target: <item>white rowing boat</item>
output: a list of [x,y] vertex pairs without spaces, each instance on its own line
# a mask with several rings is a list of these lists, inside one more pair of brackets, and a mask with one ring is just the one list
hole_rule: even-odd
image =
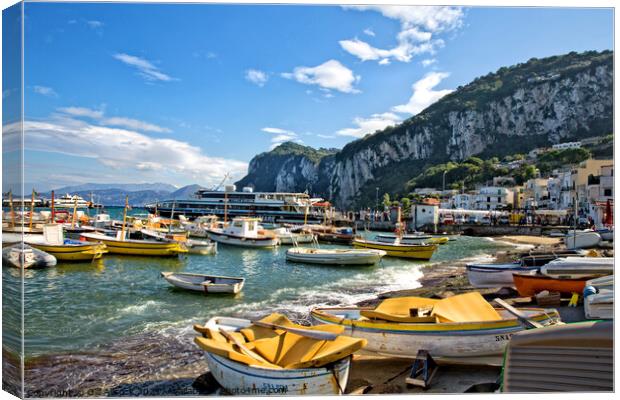
[[[219,384],[229,393],[250,396],[271,394],[276,395],[315,395],[344,394],[348,379],[352,353],[360,349],[365,345],[365,341],[340,335],[331,341],[308,338],[282,329],[274,330],[253,325],[251,321],[237,318],[216,317],[209,320],[204,327],[194,326],[203,336],[195,338],[195,343],[206,352],[207,363],[210,371]],[[291,323],[285,316],[273,314],[260,321],[292,328],[298,328],[309,331],[325,331],[338,334],[343,332],[340,327],[305,327]]]
[[467,274],[470,284],[475,287],[480,288],[505,287],[514,287],[513,273],[520,273],[532,275],[537,273],[541,267],[533,267],[523,266],[521,262],[514,262],[503,264],[469,264],[466,266]]
[[600,235],[596,232],[591,230],[575,231],[573,230],[568,232],[564,239],[564,243],[568,249],[583,249],[597,247],[602,239]]
[[202,292],[206,294],[211,293],[228,293],[235,294],[240,292],[244,285],[244,278],[238,277],[215,276],[202,274],[188,273],[161,272],[161,276],[174,286],[188,290]]
[[566,257],[554,260],[541,267],[541,271],[544,275],[555,278],[577,279],[591,277],[597,277],[611,275],[614,273],[614,257]]
[[312,248],[294,247],[286,251],[286,257],[287,261],[329,265],[372,265],[378,263],[382,257],[386,255],[386,251],[367,249],[322,249]]

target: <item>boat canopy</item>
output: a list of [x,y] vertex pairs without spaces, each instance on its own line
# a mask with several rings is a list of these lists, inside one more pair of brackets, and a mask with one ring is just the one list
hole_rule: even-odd
[[502,319],[498,312],[477,292],[471,292],[439,300],[419,297],[406,297],[386,299],[373,310],[361,310],[361,316],[395,322],[470,322],[495,321]]

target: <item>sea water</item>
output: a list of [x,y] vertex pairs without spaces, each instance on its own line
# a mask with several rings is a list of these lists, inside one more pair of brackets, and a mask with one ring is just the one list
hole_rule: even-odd
[[[217,255],[187,255],[170,258],[126,256],[107,254],[96,262],[74,263],[59,262],[54,268],[24,271],[24,330],[26,359],[57,354],[104,352],[122,343],[171,336],[193,348],[191,328],[194,323],[202,324],[214,315],[256,318],[276,311],[284,313],[297,320],[307,319],[310,309],[319,306],[351,305],[385,291],[417,288],[426,268],[431,264],[488,257],[500,249],[508,249],[509,245],[482,238],[462,236],[438,248],[431,261],[425,262],[385,257],[380,264],[372,266],[328,266],[294,263],[285,261],[286,245],[270,249],[239,248],[219,244]],[[205,295],[198,292],[189,292],[174,288],[160,276],[163,271],[185,272],[244,277],[246,281],[242,292],[237,295]],[[3,267],[3,305],[6,309],[19,309],[19,293],[6,288],[20,285],[20,269]],[[4,322],[6,334],[7,324],[17,322],[12,319]],[[321,244],[321,248],[343,247]],[[372,238],[374,233],[364,233]]]

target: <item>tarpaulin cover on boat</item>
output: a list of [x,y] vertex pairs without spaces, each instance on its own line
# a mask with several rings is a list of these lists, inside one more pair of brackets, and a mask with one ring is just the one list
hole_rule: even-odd
[[363,310],[359,313],[366,318],[377,319],[396,322],[435,322],[435,318],[430,316],[430,320],[426,321],[428,318],[416,316],[412,316],[411,310],[418,310],[431,308],[440,300],[420,297],[403,297],[399,298],[392,298],[384,300],[373,310]]
[[[352,354],[366,345],[367,341],[346,336],[339,336],[333,341],[313,339],[282,330],[274,330],[252,326],[251,328],[243,329],[244,333],[238,332],[229,332],[248,349],[266,361],[262,362],[245,354],[233,344],[228,342],[226,338],[219,332],[210,329],[206,329],[208,338],[196,336],[195,341],[197,345],[206,351],[249,365],[273,368],[297,369],[323,366],[342,359]],[[280,323],[299,328],[311,330],[311,328],[294,324],[284,317],[276,314],[264,319],[263,322]],[[343,327],[338,326],[334,329],[323,326],[316,330],[328,331],[341,334]],[[246,340],[246,335],[254,337],[263,337],[250,341]]]

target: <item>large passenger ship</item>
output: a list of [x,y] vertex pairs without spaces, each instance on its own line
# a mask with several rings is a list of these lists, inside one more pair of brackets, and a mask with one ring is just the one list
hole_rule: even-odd
[[323,220],[326,208],[330,206],[320,198],[311,198],[307,193],[254,192],[252,188],[246,187],[237,192],[235,185],[228,185],[223,192],[204,189],[197,191],[191,199],[172,199],[145,205],[149,213],[157,213],[162,216],[168,217],[182,215],[188,218],[193,218],[205,215],[215,215],[221,218],[226,214],[228,219],[239,216],[259,217],[266,222],[293,223],[301,223],[305,220],[309,223],[318,223]]

